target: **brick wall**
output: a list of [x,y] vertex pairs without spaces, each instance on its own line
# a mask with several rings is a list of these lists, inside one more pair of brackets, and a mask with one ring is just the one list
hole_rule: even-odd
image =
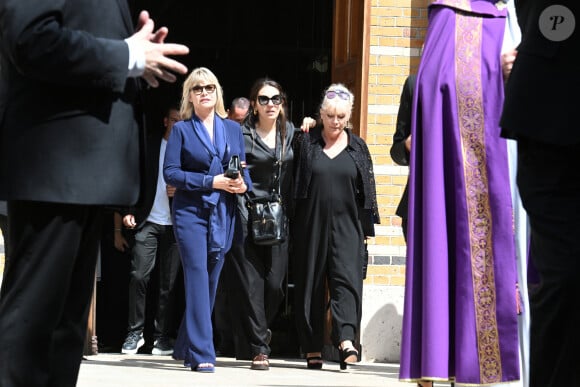
[[390,154],[402,86],[408,74],[416,71],[420,58],[420,51],[427,25],[427,8],[428,0],[372,0],[371,11],[369,74],[367,143],[373,158],[377,185],[377,191],[381,225],[376,227],[377,236],[369,241],[369,266],[365,284],[404,286],[406,248],[400,225],[400,219],[394,214],[407,180],[408,168],[399,166],[392,161]]

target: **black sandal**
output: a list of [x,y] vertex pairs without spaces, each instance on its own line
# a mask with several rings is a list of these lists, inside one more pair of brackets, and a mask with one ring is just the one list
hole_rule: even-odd
[[340,368],[341,370],[345,370],[347,368],[347,364],[357,363],[358,359],[358,351],[353,347],[343,349],[339,348],[340,360]]
[[323,363],[323,361],[322,356],[318,355],[316,356],[311,356],[306,358],[307,366],[308,369],[322,369]]

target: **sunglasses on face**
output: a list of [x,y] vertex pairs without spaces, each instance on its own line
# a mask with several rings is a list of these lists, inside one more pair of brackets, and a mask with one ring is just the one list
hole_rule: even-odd
[[265,96],[260,94],[257,98],[259,104],[263,106],[267,105],[270,101],[271,101],[273,105],[280,105],[282,102],[282,97],[279,95],[275,95],[271,97]]
[[328,99],[332,99],[338,96],[342,99],[344,100],[348,100],[350,97],[349,93],[339,90],[330,90],[326,92],[326,96]]
[[198,85],[191,88],[191,89],[195,95],[200,95],[204,91],[209,94],[213,93],[216,89],[216,86],[212,84],[211,84],[203,86],[199,85]]

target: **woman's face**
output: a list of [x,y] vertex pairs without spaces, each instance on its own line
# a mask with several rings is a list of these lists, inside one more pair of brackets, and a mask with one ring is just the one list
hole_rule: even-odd
[[342,131],[346,126],[350,117],[349,116],[350,113],[348,104],[343,102],[337,102],[339,103],[330,104],[324,109],[320,111],[320,115],[322,120],[323,126],[325,131],[329,133]]
[[217,101],[216,90],[216,85],[210,84],[204,81],[199,81],[201,82],[195,84],[189,91],[189,100],[193,105],[194,111],[198,112],[205,111],[210,111],[214,109]]
[[260,89],[258,93],[257,100],[253,101],[254,107],[257,111],[259,120],[276,120],[282,108],[282,97],[280,91],[276,88],[270,85],[266,85]]

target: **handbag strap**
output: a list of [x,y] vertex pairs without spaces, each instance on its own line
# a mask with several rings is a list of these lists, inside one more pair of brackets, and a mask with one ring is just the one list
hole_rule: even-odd
[[[281,130],[277,130],[275,146],[276,163],[278,164],[277,183],[276,191],[274,192],[277,196],[277,200],[281,201],[281,178],[283,158],[282,151],[283,145],[282,132]],[[280,137],[282,144],[279,144],[278,137]]]

